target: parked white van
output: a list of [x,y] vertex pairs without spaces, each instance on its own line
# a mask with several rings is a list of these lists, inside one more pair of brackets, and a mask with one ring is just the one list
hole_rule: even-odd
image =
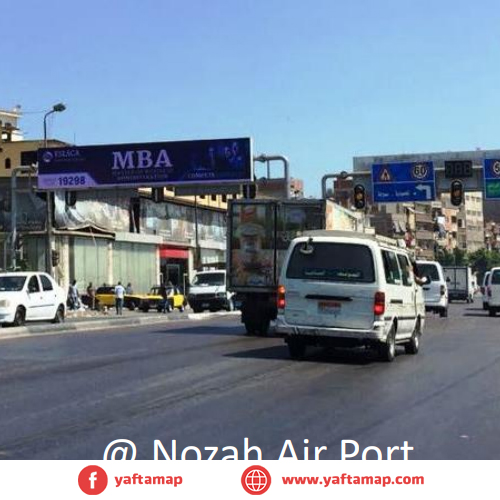
[[436,312],[442,317],[448,317],[448,289],[442,266],[440,263],[433,261],[424,261],[420,260],[416,262],[419,276],[427,278],[428,282],[423,286],[425,305],[426,310]]
[[494,267],[490,272],[487,283],[488,306],[489,316],[495,316],[500,310],[500,267]]
[[408,252],[392,239],[352,232],[334,231],[311,231],[293,240],[287,252],[282,269],[278,297],[277,333],[285,338],[292,358],[298,359],[303,358],[307,345],[360,346],[376,347],[384,360],[391,361],[395,358],[397,344],[404,345],[407,353],[414,354],[418,352],[425,319],[425,309],[422,289],[415,282]]
[[489,300],[487,290],[487,288],[489,277],[491,273],[490,271],[487,271],[484,276],[483,278],[483,282],[481,287],[481,291],[483,304],[483,310],[488,310],[489,304],[488,305]]

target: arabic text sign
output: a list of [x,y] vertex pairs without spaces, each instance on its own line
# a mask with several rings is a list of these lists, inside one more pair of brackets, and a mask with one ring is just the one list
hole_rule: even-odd
[[484,159],[484,190],[486,199],[500,199],[500,159]]
[[373,201],[377,203],[419,201],[431,201],[435,199],[435,180],[433,163],[429,161],[422,162],[410,162],[383,164],[372,164]]
[[132,187],[189,185],[231,183],[247,183],[253,180],[253,169],[251,139],[247,138],[132,144],[52,148],[38,150],[38,188],[52,190],[68,190],[122,187]]

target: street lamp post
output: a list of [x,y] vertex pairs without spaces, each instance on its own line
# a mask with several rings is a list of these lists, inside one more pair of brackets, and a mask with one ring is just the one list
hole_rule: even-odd
[[[52,251],[53,229],[52,207],[53,201],[53,192],[47,190],[46,195],[46,263],[45,267],[48,274],[52,274]],[[67,107],[62,103],[58,103],[53,106],[51,110],[45,113],[43,122],[44,142],[44,148],[47,148],[47,119],[51,114],[64,111]]]

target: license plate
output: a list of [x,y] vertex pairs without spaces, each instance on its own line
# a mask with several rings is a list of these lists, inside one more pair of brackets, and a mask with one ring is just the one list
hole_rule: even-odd
[[340,302],[326,301],[320,301],[318,304],[318,311],[320,314],[324,314],[337,315],[341,312],[341,308],[342,306]]
[[209,307],[209,303],[203,303],[200,305],[204,308],[208,308]]

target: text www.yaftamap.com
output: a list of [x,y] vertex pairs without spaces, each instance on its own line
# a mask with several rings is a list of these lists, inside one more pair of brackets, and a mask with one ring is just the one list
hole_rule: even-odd
[[345,474],[338,476],[325,476],[321,477],[317,476],[289,477],[282,477],[283,485],[317,485],[325,487],[339,485],[379,485],[383,487],[391,485],[424,485],[424,476],[398,476],[394,477],[390,476],[356,476]]

